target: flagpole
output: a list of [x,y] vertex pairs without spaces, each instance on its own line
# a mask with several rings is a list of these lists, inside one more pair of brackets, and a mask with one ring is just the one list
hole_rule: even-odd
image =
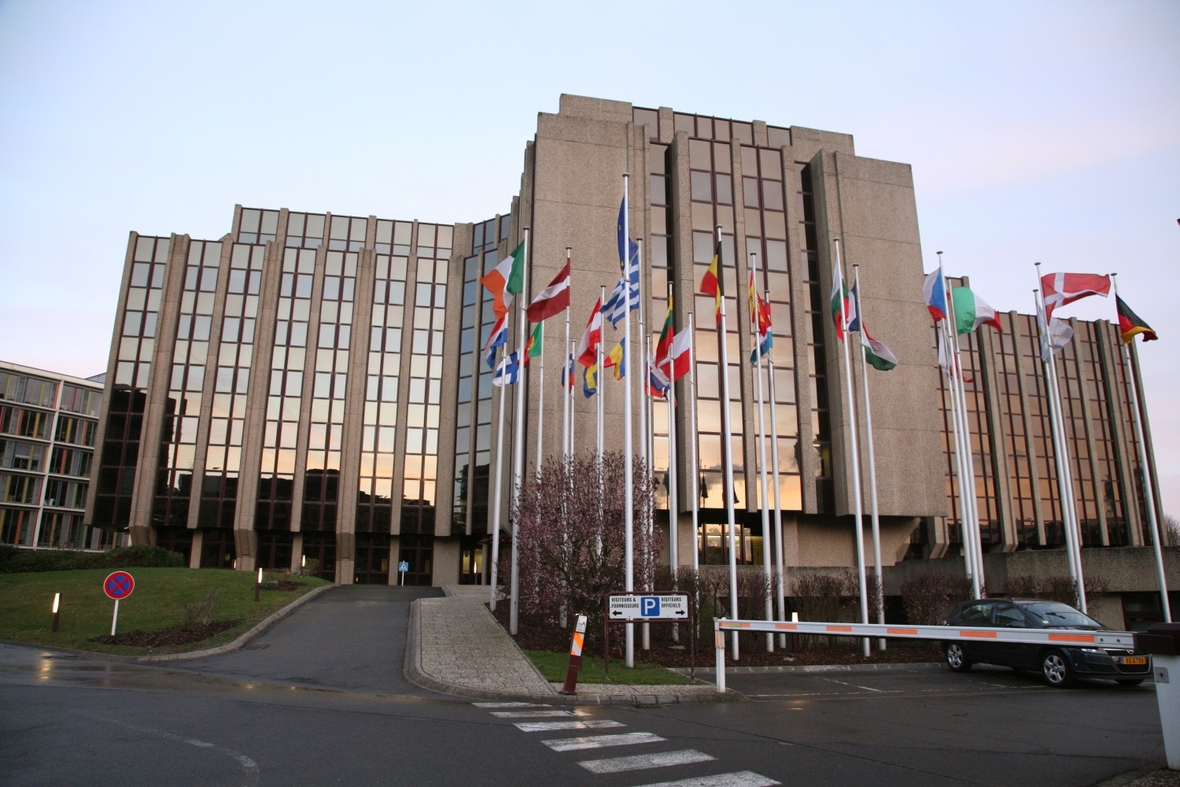
[[503,451],[505,424],[505,403],[506,393],[505,386],[501,385],[499,389],[499,407],[497,437],[493,516],[492,547],[492,559],[490,573],[490,609],[495,612],[497,599],[498,565],[500,546],[500,538],[503,480]]
[[[724,263],[721,245],[721,235],[722,225],[718,224],[715,229],[716,251],[718,261],[717,282],[719,296],[720,321],[717,328],[719,348],[719,369],[718,374],[722,428],[724,476],[724,493],[727,515],[728,532],[727,541],[729,553],[730,607],[730,619],[739,619],[736,559],[736,523],[732,453],[732,434],[728,385],[727,330],[724,290]],[[732,657],[736,662],[740,657],[738,631],[733,631],[731,638]]]
[[[1134,340],[1133,335],[1131,342],[1122,342],[1120,336],[1128,381],[1130,386],[1133,404],[1132,411],[1139,448],[1139,457],[1144,480],[1144,486],[1149,522],[1151,527],[1157,571],[1160,585],[1165,622],[1172,623],[1172,617],[1168,596],[1162,550],[1163,539],[1155,509],[1154,492],[1148,460],[1145,437],[1139,403],[1140,399],[1130,352],[1130,345]],[[1110,274],[1116,299],[1118,304],[1117,274]]]
[[572,460],[576,452],[576,400],[575,393],[573,389],[573,375],[577,365],[577,359],[573,358],[573,354],[576,350],[576,346],[572,340],[568,344],[570,356],[569,358],[571,379],[568,384],[569,412],[569,457]]
[[[600,339],[596,346],[595,394],[597,398],[597,439],[596,443],[600,476],[602,471],[602,464],[604,457],[604,414],[602,381],[603,373],[603,360],[602,343]],[[601,289],[600,303],[605,303],[605,285]]]
[[[625,486],[624,494],[625,552],[625,592],[634,592],[634,551],[633,460],[631,375],[629,374],[630,360],[634,347],[631,338],[631,300],[629,238],[629,173],[623,173],[624,200],[623,221],[625,331],[624,335],[623,370],[628,383],[625,387],[624,412],[624,464]],[[634,668],[634,623],[626,623],[625,662],[627,668]]]
[[[1051,344],[1046,356],[1044,348],[1049,339],[1042,294],[1038,288],[1033,290],[1038,319],[1038,329],[1041,339],[1042,370],[1046,381],[1046,396],[1050,411],[1050,424],[1055,453],[1055,465],[1057,470],[1059,494],[1067,557],[1071,578],[1074,583],[1081,611],[1087,612],[1084,594],[1084,577],[1080,569],[1080,550],[1076,549],[1073,521],[1073,510],[1070,504],[1072,493],[1070,481],[1069,458],[1065,446],[1063,422],[1058,421],[1060,406],[1059,391],[1056,384],[1056,371]],[[1037,279],[1040,285],[1040,274],[1038,266]]]
[[537,483],[540,483],[543,454],[543,425],[545,412],[544,408],[545,378],[544,351],[544,323],[542,321],[540,330],[539,381],[539,391],[537,437],[536,474]]
[[[871,516],[875,574],[877,587],[874,602],[878,624],[884,624],[883,593],[883,581],[878,502],[878,493],[875,469],[875,454],[867,367],[863,347],[860,354],[865,417]],[[859,264],[853,264],[857,295],[857,314],[860,319],[861,333],[865,331],[865,318],[861,304],[861,291],[859,285]],[[886,640],[882,637],[878,642],[878,650],[886,650]]]
[[[785,622],[785,579],[781,500],[780,463],[776,412],[777,402],[772,350],[767,356],[770,410],[773,481],[775,561],[777,592],[777,620]],[[782,648],[786,648],[786,634],[779,634],[778,645]],[[765,300],[769,305],[770,299],[769,288],[765,294]]]
[[[633,384],[640,383],[639,389],[641,394],[639,420],[641,440],[640,453],[642,463],[650,469],[651,461],[650,423],[648,410],[649,398],[642,395],[645,386],[639,379],[642,375],[636,373],[634,381],[628,374],[626,381],[629,394]],[[642,284],[643,276],[638,274],[642,269],[642,238],[636,238],[637,256],[636,268],[640,282],[638,286],[638,320],[639,336],[646,355],[648,344],[645,323],[645,301]],[[630,297],[630,249],[629,234],[625,233],[626,263],[625,274],[628,297]],[[641,634],[643,651],[650,650],[650,624],[645,622],[642,627]],[[645,575],[647,570],[649,557],[648,550],[649,538],[645,538],[645,545],[641,559]],[[642,532],[646,535],[650,534],[651,519],[641,523]],[[624,357],[633,349],[628,341],[625,348]],[[653,507],[649,506],[648,511],[654,513]],[[629,363],[624,369],[629,372]],[[628,322],[630,305],[628,301]],[[645,586],[646,591],[652,589]]]
[[972,504],[975,496],[975,490],[970,432],[965,409],[961,404],[960,390],[965,384],[958,348],[958,333],[951,289],[943,272],[941,252],[938,252],[940,279],[947,312],[942,336],[948,365],[948,394],[951,398],[952,418],[955,437],[956,461],[959,484],[960,514],[965,566],[968,576],[972,582],[973,598],[978,599],[983,596],[984,586],[977,557],[974,534],[978,529]]
[[[571,306],[567,304],[565,311],[565,330],[563,346],[567,354],[566,365],[566,376],[563,382],[563,459],[568,461],[572,453],[572,446],[570,436],[571,406],[571,383],[573,379],[574,364],[570,350],[570,312]],[[567,266],[571,263],[571,247],[566,246]]]
[[[767,621],[774,621],[774,609],[772,596],[774,588],[772,573],[771,552],[773,541],[770,531],[769,496],[767,473],[766,441],[762,373],[762,361],[757,295],[754,279],[754,271],[758,268],[756,252],[749,252],[750,262],[749,267],[751,304],[751,328],[756,362],[754,366],[754,373],[757,379],[758,435],[760,482],[760,510],[763,535],[763,564],[766,587],[764,608]],[[767,631],[766,638],[767,652],[774,652],[774,634]]]
[[[670,330],[671,335],[668,353],[668,372],[669,387],[666,399],[668,416],[668,440],[669,546],[670,571],[673,582],[673,588],[677,588],[679,558],[678,551],[678,510],[679,506],[677,469],[675,409],[676,405],[675,390],[675,358],[671,347],[675,338],[675,321],[673,316],[673,323]],[[667,296],[670,310],[672,308],[673,284],[669,281]]]
[[955,327],[952,345],[956,363],[960,371],[960,381],[956,388],[960,417],[960,428],[963,434],[963,445],[971,492],[966,498],[970,515],[971,526],[969,532],[974,558],[975,570],[978,576],[981,597],[986,595],[986,577],[983,560],[980,522],[974,472],[974,452],[972,446],[969,417],[965,394],[966,382],[962,375],[962,365],[960,345],[958,341],[957,316],[952,298],[948,306],[952,317],[952,323]]
[[696,407],[695,358],[695,321],[694,312],[688,312],[689,346],[689,435],[691,459],[691,482],[692,503],[690,507],[692,518],[693,561],[694,583],[699,569],[699,515],[700,493],[699,486],[700,478],[697,439]]
[[[519,516],[519,498],[524,462],[525,379],[522,358],[517,361],[521,367],[518,374],[516,397],[514,448],[512,518],[511,572],[510,585],[510,634],[516,635],[518,631],[519,613],[519,555],[518,546]],[[522,354],[526,345],[527,323],[526,311],[529,300],[529,245],[530,227],[523,227],[522,285],[519,309],[518,347]]]
[[[846,394],[849,420],[850,454],[853,476],[855,515],[854,525],[860,597],[861,622],[867,624],[869,620],[866,590],[866,577],[863,526],[863,504],[861,491],[858,430],[853,388],[852,369],[849,355],[848,338],[848,319],[844,294],[841,290],[838,294],[840,309],[840,317],[843,335],[844,367],[846,378]],[[837,269],[842,291],[844,281],[839,238],[834,238],[836,260],[834,262]],[[863,656],[868,657],[871,651],[869,638],[862,639]]]

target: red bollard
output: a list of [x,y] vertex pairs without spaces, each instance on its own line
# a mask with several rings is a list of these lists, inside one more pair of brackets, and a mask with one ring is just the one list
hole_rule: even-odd
[[565,681],[560,693],[564,695],[576,695],[577,678],[581,668],[584,639],[587,623],[586,615],[579,615],[577,621],[571,644],[570,654]]

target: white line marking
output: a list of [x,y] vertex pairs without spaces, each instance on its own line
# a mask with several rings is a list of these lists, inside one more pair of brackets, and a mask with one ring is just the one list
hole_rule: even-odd
[[542,742],[556,752],[560,752],[604,748],[607,747],[662,742],[667,739],[645,732],[613,734],[546,740]]
[[825,678],[824,680],[834,683],[864,690],[876,693],[893,693],[882,690],[850,683],[829,678]]
[[542,708],[553,707],[548,704],[521,702],[476,702],[471,704],[475,707],[487,709],[510,708]]
[[592,773],[603,774],[688,764],[711,761],[716,758],[698,751],[690,749],[685,750],[593,760],[578,762],[581,766]]
[[491,714],[498,718],[540,718],[577,717],[585,714],[584,712],[561,710],[526,710],[524,711],[495,711]]
[[517,723],[514,725],[523,732],[541,732],[555,730],[600,729],[622,727],[627,725],[611,720],[590,720],[586,721],[527,722]]
[[732,773],[645,785],[642,787],[773,787],[782,783],[750,771],[741,771]]

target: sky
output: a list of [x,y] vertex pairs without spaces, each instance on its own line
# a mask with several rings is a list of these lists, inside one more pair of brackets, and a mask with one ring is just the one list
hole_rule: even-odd
[[[858,155],[912,164],[925,266],[932,270],[942,249],[948,274],[970,276],[973,290],[998,309],[1031,312],[1036,260],[1049,271],[1117,273],[1121,295],[1161,336],[1140,349],[1165,508],[1180,516],[1180,365],[1168,349],[1180,336],[1180,2],[807,3],[797,2],[394,3],[323,2],[0,2],[0,359],[86,377],[105,370],[128,232],[215,238],[229,230],[234,204],[441,222],[476,221],[507,210],[519,184],[524,146],[535,132],[537,112],[556,112],[563,92],[703,114],[852,133]],[[1089,298],[1060,312],[1088,319],[1113,318],[1114,301]]]

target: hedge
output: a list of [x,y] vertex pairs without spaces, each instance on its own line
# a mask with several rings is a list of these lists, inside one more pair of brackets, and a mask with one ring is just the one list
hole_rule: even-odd
[[85,552],[66,550],[22,550],[9,545],[0,545],[0,573],[18,573],[110,568],[167,567],[182,567],[188,564],[182,554],[159,547],[143,545],[112,549],[106,552]]

